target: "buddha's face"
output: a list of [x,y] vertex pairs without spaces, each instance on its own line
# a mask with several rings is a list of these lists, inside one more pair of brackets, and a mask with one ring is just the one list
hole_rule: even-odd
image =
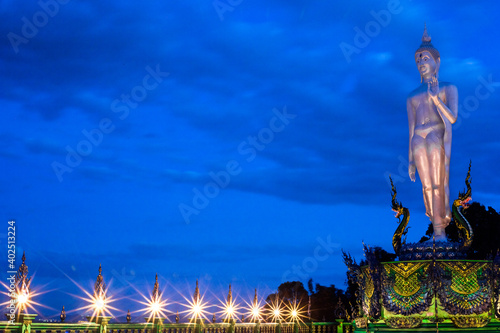
[[416,64],[421,76],[424,78],[428,78],[435,75],[437,71],[438,65],[432,56],[428,51],[421,51],[423,52],[418,52],[415,56],[415,58]]

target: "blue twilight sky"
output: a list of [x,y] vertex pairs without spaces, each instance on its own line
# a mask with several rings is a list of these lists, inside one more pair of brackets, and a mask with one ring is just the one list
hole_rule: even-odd
[[[459,87],[459,120],[454,126],[450,184],[452,198],[463,188],[468,164],[472,159],[473,200],[500,210],[500,152],[500,81],[497,1],[327,1],[199,0],[134,2],[70,0],[4,1],[0,4],[1,68],[0,210],[3,277],[7,270],[7,220],[16,219],[17,266],[25,250],[35,290],[50,291],[37,299],[51,308],[37,308],[41,316],[57,315],[62,305],[72,311],[83,303],[72,295],[84,296],[73,282],[90,291],[101,262],[105,279],[116,297],[130,297],[116,303],[113,315],[121,316],[137,293],[150,293],[156,272],[170,300],[192,294],[196,278],[208,297],[224,297],[229,282],[242,299],[249,300],[256,287],[263,298],[283,281],[312,279],[321,284],[344,288],[345,268],[340,257],[342,248],[361,259],[362,241],[389,249],[396,222],[391,211],[388,175],[392,174],[398,188],[398,198],[413,212],[409,239],[416,242],[427,229],[419,181],[412,183],[407,176],[408,132],[405,98],[420,82],[413,55],[420,44],[425,21],[441,59],[440,79],[453,82]],[[170,310],[182,309],[177,303]]]

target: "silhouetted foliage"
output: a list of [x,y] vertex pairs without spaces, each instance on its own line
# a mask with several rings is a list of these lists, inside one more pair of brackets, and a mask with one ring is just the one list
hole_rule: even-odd
[[[266,299],[266,303],[264,306],[264,312],[269,314],[273,305],[275,306],[278,305],[282,310],[296,308],[301,309],[305,309],[307,312],[307,307],[309,299],[309,295],[301,282],[297,281],[291,282],[285,282],[280,285],[277,292],[269,295]],[[266,320],[271,321],[270,314]]]
[[336,310],[339,298],[342,299],[345,305],[346,298],[343,290],[336,288],[335,285],[330,285],[329,287],[323,286],[316,284],[315,289],[315,293],[311,295],[311,317],[313,321],[327,321],[331,322],[337,319]]
[[[418,241],[421,243],[425,242],[431,239],[431,238],[433,234],[433,228],[432,223],[430,223],[425,233],[425,236],[421,236],[423,237]],[[450,224],[451,226],[451,223]]]
[[[390,253],[378,246],[376,246],[371,248],[372,252],[379,263],[380,262],[388,262],[393,261],[396,259],[397,255],[393,253]],[[360,266],[368,265],[368,262],[364,259],[360,261]]]
[[[445,230],[448,240],[452,242],[458,242],[459,240],[459,232],[455,222],[452,218],[452,220]],[[432,223],[429,223],[428,227],[425,233],[425,237],[424,235],[419,241],[421,243],[431,240],[433,235],[433,228]]]
[[[328,287],[317,284],[314,285],[312,278],[308,282],[308,287],[310,294],[306,291],[302,283],[295,281],[282,283],[278,288],[278,292],[268,295],[266,302],[267,303],[264,307],[268,312],[272,304],[281,304],[280,308],[286,311],[295,304],[302,316],[302,321],[334,321],[338,315],[337,306],[340,298],[345,306],[349,301],[342,289],[338,289],[333,284]],[[310,302],[310,318],[308,314],[309,300]],[[342,309],[344,314],[343,316],[344,320],[346,309]]]
[[471,225],[474,235],[473,242],[468,253],[468,259],[491,259],[500,249],[500,243],[499,239],[500,231],[500,214],[498,213],[490,206],[487,211],[484,206],[474,201],[463,213],[464,216]]
[[310,295],[312,295],[314,293],[313,284],[313,280],[312,278],[308,280],[308,290]]
[[347,313],[353,318],[357,317],[360,310],[358,307],[357,298],[357,294],[359,290],[358,284],[354,282],[348,277],[346,281],[346,285],[347,287],[345,293],[344,292],[345,298],[345,305]]

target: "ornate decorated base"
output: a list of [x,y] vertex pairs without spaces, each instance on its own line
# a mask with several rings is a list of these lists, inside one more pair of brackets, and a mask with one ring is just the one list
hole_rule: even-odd
[[412,260],[432,260],[433,258],[440,259],[464,259],[466,255],[462,252],[460,252],[461,243],[443,242],[444,241],[435,242],[435,245],[432,241],[428,241],[423,243],[410,243],[401,245],[401,249],[399,255],[399,259],[403,261]]
[[500,322],[496,316],[496,309],[500,307],[499,292],[499,261],[475,260],[448,260],[417,260],[381,263],[372,262],[367,266],[359,267],[358,284],[360,288],[360,304],[362,308],[362,316],[355,321],[357,331],[362,332],[375,330],[380,332],[397,330],[404,331],[414,331],[439,328],[440,331],[474,331],[473,328],[483,328],[484,332],[500,330]]
[[459,232],[460,244],[443,241],[405,244],[403,240],[408,232],[409,210],[396,200],[397,192],[391,178],[392,194],[392,209],[399,220],[398,226],[391,241],[395,252],[400,261],[380,263],[374,251],[364,244],[367,266],[359,267],[349,254],[343,253],[345,263],[349,268],[348,276],[351,282],[355,282],[359,288],[357,292],[359,315],[355,320],[356,332],[395,332],[430,331],[471,332],[475,331],[488,332],[500,331],[500,254],[493,260],[466,260],[465,255],[473,240],[473,231],[469,223],[462,214],[462,210],[467,206],[471,198],[470,165],[465,182],[467,189],[453,202],[452,211],[454,220]]

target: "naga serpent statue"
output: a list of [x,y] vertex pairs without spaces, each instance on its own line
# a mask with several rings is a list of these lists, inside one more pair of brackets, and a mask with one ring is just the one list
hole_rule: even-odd
[[[390,179],[392,190],[391,189],[392,195],[392,204],[391,209],[396,213],[395,217],[399,219],[399,224],[393,236],[392,243],[396,255],[399,255],[401,249],[402,241],[401,242],[402,237],[406,235],[408,231],[407,226],[409,221],[410,215],[409,210],[403,206],[401,202],[397,202],[396,198],[397,192],[391,177],[389,177]],[[402,220],[398,218],[401,216],[403,216]],[[403,244],[407,241],[403,240]]]
[[468,172],[465,181],[466,189],[463,193],[459,192],[459,198],[454,201],[452,208],[452,212],[456,225],[460,232],[460,236],[463,241],[463,243],[460,249],[461,251],[465,251],[471,246],[473,238],[473,230],[468,222],[462,214],[462,210],[468,208],[469,204],[471,200],[471,184],[470,180],[471,162],[469,164]]

